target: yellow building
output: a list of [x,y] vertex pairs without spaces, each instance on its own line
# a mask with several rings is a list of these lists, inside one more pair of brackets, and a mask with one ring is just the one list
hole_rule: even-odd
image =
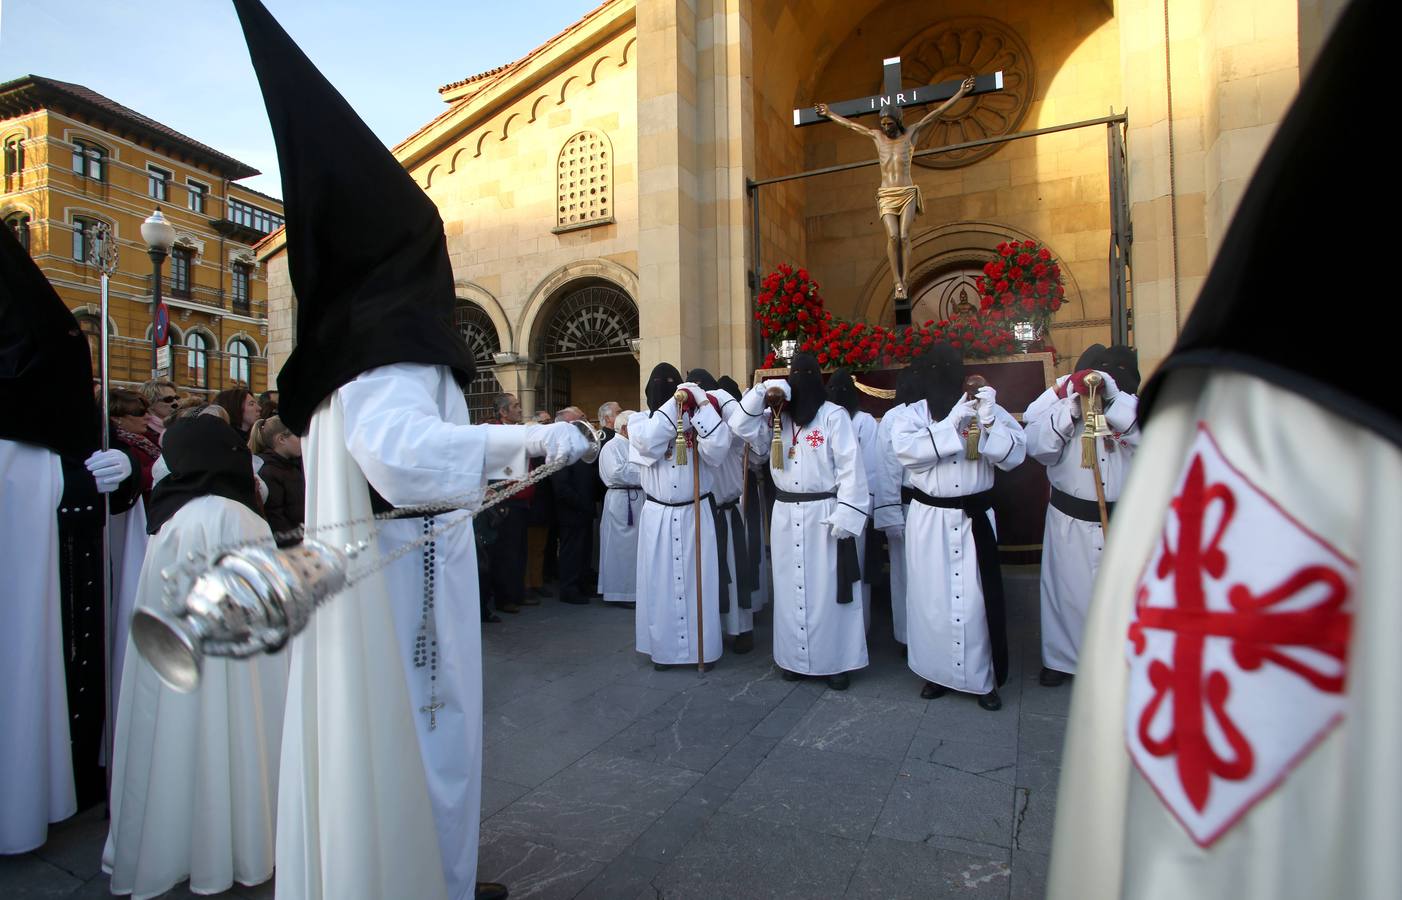
[[114,386],[136,386],[152,376],[153,265],[139,231],[141,224],[158,206],[176,231],[176,242],[163,267],[162,296],[170,312],[171,375],[182,391],[207,395],[242,382],[256,392],[267,387],[267,283],[251,245],[281,225],[282,202],[234,182],[260,173],[255,169],[82,86],[32,75],[0,84],[0,142],[3,146],[3,182],[0,186],[0,217],[18,236],[91,337],[95,367],[100,304],[99,271],[92,238],[99,224],[108,226],[119,250],[109,289],[110,376]]
[[[811,270],[832,312],[876,324],[893,324],[892,278],[875,201],[878,173],[870,140],[831,124],[794,127],[798,108],[882,93],[884,60],[899,56],[904,89],[1002,70],[1004,90],[965,99],[945,113],[922,147],[987,142],[918,160],[913,172],[926,204],[914,227],[911,287],[915,321],[945,318],[1001,240],[1035,238],[1056,254],[1066,276],[1067,302],[1056,315],[1050,336],[1067,368],[1088,343],[1127,339],[1138,346],[1146,375],[1170,349],[1190,309],[1246,183],[1344,0],[640,0],[609,0],[520,60],[440,88],[447,109],[395,148],[396,155],[442,211],[457,280],[462,331],[501,386],[518,393],[527,409],[639,400],[639,376],[661,360],[745,376],[761,353],[751,314],[756,280],[784,261]],[[258,248],[270,269],[273,371],[292,344],[292,303],[278,234]],[[479,409],[495,385],[484,375],[472,404]]]

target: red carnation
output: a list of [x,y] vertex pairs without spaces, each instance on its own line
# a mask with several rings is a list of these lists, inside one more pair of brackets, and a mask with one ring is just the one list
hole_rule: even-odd
[[1000,256],[1007,257],[1013,253],[1013,249],[1006,244],[999,244],[998,251]]
[[1047,272],[1047,266],[1043,263],[1039,262],[1033,266],[1032,271],[1033,276],[1037,278],[1041,278],[1045,276]]
[[1026,248],[1030,249],[1036,246],[1036,241],[1029,239],[1023,241],[1022,246]]
[[809,280],[809,274],[806,269],[800,268],[797,272],[798,278],[804,281]]
[[1045,261],[1051,259],[1051,254],[1047,248],[1044,247],[1039,249],[1037,255],[1039,259]]
[[828,360],[828,357],[826,353],[819,353],[816,358],[819,364],[822,365],[826,364]]
[[1015,259],[1019,266],[1029,266],[1032,262],[1032,256],[1027,253],[1020,253]]

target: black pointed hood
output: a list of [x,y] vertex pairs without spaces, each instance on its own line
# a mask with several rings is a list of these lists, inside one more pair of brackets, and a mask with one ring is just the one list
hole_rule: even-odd
[[0,438],[43,446],[61,455],[83,459],[100,447],[100,416],[95,402],[90,349],[77,321],[36,264],[8,227],[0,227],[0,401],[10,413],[0,419]]
[[918,358],[914,366],[921,396],[927,401],[928,413],[934,421],[942,420],[963,395],[964,367],[961,352],[947,343],[940,342],[934,344]]
[[461,385],[471,381],[475,368],[465,341],[451,326],[456,293],[442,222],[436,207],[393,156],[257,0],[234,0],[265,102],[278,154],[284,199],[289,270],[297,302],[296,345],[279,374],[280,415],[294,433],[306,433],[313,411],[327,396],[366,370],[399,362],[450,366]]
[[695,384],[703,390],[708,392],[716,390],[720,388],[719,382],[709,371],[699,367],[691,370],[687,373],[687,380]]
[[859,410],[860,402],[860,397],[851,374],[846,368],[840,368],[830,375],[826,385],[827,395],[828,400],[842,407],[851,417]]
[[906,405],[918,402],[923,397],[922,374],[913,364],[907,366],[898,372],[893,402],[895,406]]
[[[1363,86],[1374,84],[1394,28],[1381,0],[1354,0],[1342,15],[1266,151],[1228,229],[1206,281],[1173,350],[1144,388],[1139,409],[1142,420],[1150,416],[1167,374],[1186,369],[1207,368],[1245,372],[1302,395],[1402,446],[1402,421],[1392,379],[1365,375],[1354,360],[1378,336],[1385,342],[1402,330],[1402,318],[1385,268],[1391,242],[1379,191],[1388,165],[1375,148],[1347,138],[1376,116],[1376,97]],[[1350,279],[1344,295],[1350,314],[1322,302],[1316,281],[1301,274],[1314,261],[1362,260],[1364,256],[1381,274]]]
[[244,439],[227,423],[215,416],[198,415],[175,420],[162,437],[162,456],[171,472],[157,483],[152,491],[148,509],[148,533],[156,534],[167,521],[186,504],[202,496],[213,495],[239,502],[261,515],[256,498],[251,453]]
[[669,399],[674,396],[678,387],[683,381],[676,367],[668,363],[660,363],[654,367],[645,388],[645,396],[650,412],[654,412]]
[[742,395],[742,391],[737,382],[730,375],[722,375],[717,381],[720,389],[726,392],[733,398],[738,400]]
[[819,364],[813,354],[804,352],[794,356],[789,367],[787,379],[792,395],[788,405],[788,412],[793,422],[800,426],[805,426],[812,422],[822,405],[828,399]]

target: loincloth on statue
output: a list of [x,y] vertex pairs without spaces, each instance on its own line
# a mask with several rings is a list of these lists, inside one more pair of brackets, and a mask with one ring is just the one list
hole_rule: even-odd
[[878,189],[877,198],[879,212],[881,216],[890,215],[901,216],[909,204],[914,201],[916,214],[923,214],[923,197],[919,186],[914,185],[906,186],[884,187]]

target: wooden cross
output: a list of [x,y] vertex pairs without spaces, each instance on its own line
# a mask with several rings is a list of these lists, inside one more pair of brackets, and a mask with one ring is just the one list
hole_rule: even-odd
[[[901,60],[898,56],[883,60],[883,93],[828,104],[831,110],[848,118],[877,114],[885,107],[902,108],[943,101],[955,95],[963,79],[958,79],[918,88],[906,89],[902,87]],[[975,76],[975,88],[966,95],[970,97],[1003,89],[1003,72],[999,70],[991,74]],[[801,127],[820,123],[827,120],[810,105],[793,110],[793,125]]]
[[440,702],[434,701],[427,705],[420,707],[419,711],[428,713],[429,717],[429,731],[436,730],[436,712],[440,709],[444,708],[444,704]]

